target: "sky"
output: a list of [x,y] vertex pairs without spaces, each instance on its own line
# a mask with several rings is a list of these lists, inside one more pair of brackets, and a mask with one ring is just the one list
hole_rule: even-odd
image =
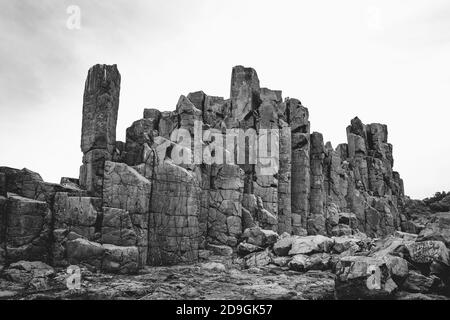
[[219,0],[0,0],[0,166],[24,167],[40,173],[47,182],[59,182],[60,177],[77,177],[82,158],[80,146],[83,89],[88,69],[96,63],[117,64],[122,77],[117,138],[124,141],[126,128],[142,116],[143,108],[174,110],[180,95],[199,90],[211,95],[229,97],[231,70],[236,64],[256,68],[262,86],[282,90],[284,97],[298,98],[309,109],[312,130],[322,132],[326,141],[331,141],[333,146],[346,141],[346,127],[355,115],[365,123],[386,123],[389,129],[389,140],[394,146],[394,168],[404,179],[406,194],[414,198],[423,198],[442,190],[450,191],[450,146],[449,140],[450,97],[450,2],[446,0],[317,0],[313,1]]

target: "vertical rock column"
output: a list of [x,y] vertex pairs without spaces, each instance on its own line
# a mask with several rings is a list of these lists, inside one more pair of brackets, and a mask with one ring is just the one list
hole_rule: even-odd
[[355,178],[355,184],[356,188],[363,190],[368,190],[369,188],[367,161],[366,159],[367,153],[367,145],[366,143],[367,139],[366,128],[359,118],[357,117],[351,120],[351,125],[347,127],[348,150],[349,154],[350,164],[352,165]]
[[304,235],[306,232],[307,218],[309,214],[310,176],[310,132],[309,113],[307,108],[303,107],[300,101],[296,99],[289,99],[287,102],[288,119],[291,127],[291,145],[292,149],[291,170],[291,196],[292,218],[292,233],[298,235]]
[[[200,164],[202,159],[202,146],[201,142],[202,136],[202,113],[201,109],[196,108],[194,104],[189,99],[182,95],[180,97],[176,107],[176,111],[178,115],[179,123],[179,130],[176,138],[176,142],[181,144],[182,148],[176,147],[178,151],[177,154],[182,158],[187,160],[187,163],[178,164],[183,167],[193,169],[195,164]],[[190,146],[185,140],[184,133],[190,133]]]
[[368,157],[367,156],[369,187],[370,191],[377,196],[383,196],[391,193],[390,186],[385,182],[393,180],[393,175],[392,168],[393,164],[392,151],[392,145],[387,143],[388,133],[387,126],[385,125],[374,123],[366,126],[367,130],[367,135]]
[[288,114],[287,103],[282,101],[281,92],[280,90],[280,101],[277,106],[279,133],[279,160],[278,183],[278,233],[281,234],[285,232],[292,234],[292,217],[291,194],[291,180],[292,174],[291,172],[292,168],[291,164],[292,160],[291,129],[290,125],[288,123]]
[[311,159],[310,163],[311,167],[311,183],[310,206],[310,214],[308,218],[307,227],[308,233],[313,235],[318,234],[326,235],[325,222],[325,212],[324,207],[326,198],[325,196],[323,163],[325,156],[325,151],[322,133],[313,132],[311,135]]
[[198,260],[199,234],[199,229],[198,218],[200,211],[200,187],[197,180],[192,172],[168,161],[155,167],[150,208],[148,244],[149,248],[147,264],[155,266],[194,262]]
[[93,196],[100,196],[102,193],[104,166],[105,161],[111,160],[116,141],[116,127],[119,103],[120,85],[121,77],[116,65],[96,65],[89,70],[85,85],[83,104],[82,135],[81,140],[81,149],[83,153],[83,164],[80,169],[80,183],[82,187],[87,189]]
[[278,231],[281,235],[283,232],[292,233],[292,222],[291,199],[291,129],[287,123],[281,119],[279,120],[280,126],[279,149],[279,161],[278,184]]
[[346,168],[341,157],[343,145],[338,146],[339,150],[334,150],[330,142],[325,145],[324,174],[324,185],[326,193],[326,204],[329,205],[332,203],[336,205],[341,209],[345,209],[347,205],[345,198],[347,194],[348,184],[348,179],[346,171]]
[[[281,102],[281,91],[274,91],[263,87],[260,92],[260,97],[261,103],[258,108],[258,117],[256,120],[256,127],[258,134],[258,153],[257,162],[255,166],[255,176],[253,184],[254,195],[261,198],[264,208],[276,218],[278,215],[278,184],[279,162],[279,142],[280,138],[278,120],[277,104]],[[272,226],[262,226],[276,231],[277,225]]]
[[226,245],[234,247],[238,244],[238,240],[242,232],[242,215],[243,183],[243,172],[238,165],[213,165],[211,172],[211,185],[209,204],[208,224],[207,228],[208,236],[208,242],[213,244]]
[[[231,99],[231,116],[227,120],[227,127],[238,128],[245,130],[251,129],[256,130],[256,125],[255,113],[260,103],[259,94],[260,89],[259,80],[256,71],[251,68],[246,68],[242,66],[235,66],[232,71],[230,99]],[[240,164],[240,167],[245,171],[244,193],[251,194],[253,193],[254,164],[248,163]],[[249,150],[247,144],[245,145],[246,155],[246,160]]]

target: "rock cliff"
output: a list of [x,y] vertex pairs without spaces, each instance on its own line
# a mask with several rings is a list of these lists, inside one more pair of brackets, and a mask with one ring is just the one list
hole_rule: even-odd
[[[246,268],[274,265],[299,272],[333,269],[336,276],[336,294],[341,297],[381,297],[390,294],[407,279],[408,286],[422,286],[424,282],[437,280],[408,269],[407,263],[448,266],[448,240],[442,230],[448,215],[437,215],[432,222],[417,222],[411,208],[419,205],[406,198],[400,173],[393,170],[393,146],[389,143],[387,126],[379,123],[365,124],[356,116],[346,128],[347,142],[334,147],[318,132],[310,132],[310,112],[297,98],[282,98],[282,91],[262,88],[255,69],[237,66],[232,69],[230,98],[211,96],[199,91],[180,96],[174,111],[144,110],[143,116],[126,129],[126,141],[116,141],[116,132],[121,76],[116,66],[96,65],[89,70],[85,85],[81,139],[82,162],[79,178],[62,178],[60,184],[45,183],[38,174],[27,169],[0,168],[0,264],[8,266],[25,261],[41,261],[56,267],[64,267],[70,264],[82,265],[92,270],[132,275],[147,266],[165,266],[194,263],[208,259],[209,255],[228,257]],[[369,278],[371,267],[381,272],[378,289],[372,292],[355,280]],[[389,239],[378,243],[377,238]],[[439,255],[430,256],[430,250]]]

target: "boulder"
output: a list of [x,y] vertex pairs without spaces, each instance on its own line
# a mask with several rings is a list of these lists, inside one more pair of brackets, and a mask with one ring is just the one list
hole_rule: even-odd
[[75,265],[84,264],[95,268],[100,271],[102,266],[102,261],[105,253],[105,249],[100,243],[92,242],[82,238],[79,238],[74,240],[68,241],[66,243],[66,253],[68,262]]
[[449,266],[449,254],[448,250],[443,242],[439,241],[425,241],[421,242],[408,242],[404,245],[408,253],[408,259],[413,263],[426,264],[430,264],[433,262],[437,262]]
[[248,244],[249,243],[260,247],[267,247],[273,245],[277,241],[279,237],[277,233],[271,230],[265,230],[258,227],[253,227],[255,228],[249,228],[243,231],[242,238],[246,240]]
[[283,237],[274,244],[273,249],[274,253],[279,256],[287,256],[288,254],[291,249],[293,241],[295,240],[296,236],[285,236],[287,237]]
[[429,240],[440,241],[445,243],[447,247],[450,247],[450,212],[446,213],[439,213],[435,214],[425,226],[424,230],[421,230],[418,236],[418,241],[425,241]]
[[334,242],[332,239],[321,235],[313,235],[315,236],[297,237],[293,238],[291,249],[288,253],[290,255],[304,254],[308,254],[322,252],[330,252],[333,246]]
[[334,244],[332,250],[332,251],[339,254],[350,249],[350,248],[354,248],[357,252],[360,248],[361,240],[357,238],[352,237],[348,237],[342,236],[344,237],[332,237],[333,242],[334,240]]
[[20,262],[13,263],[6,269],[3,271],[3,275],[7,280],[27,285],[39,290],[43,289],[47,289],[48,285],[48,279],[55,275],[54,269],[50,266],[40,261],[18,261]]
[[289,263],[288,265],[290,269],[296,271],[305,272],[309,270],[326,270],[330,268],[331,256],[326,253],[317,253],[309,256],[301,254],[295,255]]
[[292,257],[284,256],[274,256],[273,258],[272,256],[272,261],[271,263],[280,267],[284,267],[288,266],[289,263],[292,259]]
[[223,245],[208,244],[207,247],[208,250],[213,251],[211,252],[215,255],[222,256],[232,256],[233,254],[233,250],[231,247]]
[[238,245],[237,250],[238,254],[241,256],[245,256],[251,253],[264,250],[263,248],[250,243],[242,242]]
[[103,271],[113,273],[128,274],[132,274],[137,272],[139,268],[139,254],[137,246],[122,247],[124,246],[117,246],[109,244],[103,244],[104,251],[104,255],[101,267]]
[[363,299],[386,298],[390,297],[395,293],[397,286],[393,280],[386,264],[383,260],[364,256],[348,256],[340,259],[336,266],[336,295],[338,299]]
[[400,257],[389,255],[387,255],[383,257],[383,261],[385,262],[394,281],[399,285],[403,282],[408,275],[409,268],[408,267],[408,262],[404,259]]
[[67,260],[66,249],[66,245],[67,241],[75,240],[76,239],[83,238],[82,236],[74,232],[67,229],[53,229],[53,242],[51,246],[52,254],[52,265],[56,267],[65,267],[69,265],[69,263]]
[[39,260],[48,262],[50,249],[50,237],[51,215],[48,204],[45,202],[22,197],[14,194],[9,193],[5,204],[4,215],[5,223],[0,222],[0,227],[3,223],[3,236],[6,259],[9,263],[24,260],[35,261]]
[[260,267],[267,266],[270,262],[271,264],[272,258],[270,253],[268,250],[264,250],[266,251],[252,253],[244,258],[245,260],[245,266],[248,268],[256,267]]
[[434,291],[436,291],[441,283],[440,279],[437,277],[432,275],[430,276],[425,276],[413,270],[410,270],[406,278],[406,279],[402,285],[402,290],[414,293],[428,293]]

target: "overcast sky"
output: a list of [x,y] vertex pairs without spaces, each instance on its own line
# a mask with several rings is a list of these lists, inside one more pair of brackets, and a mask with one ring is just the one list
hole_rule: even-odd
[[[58,182],[61,176],[77,177],[82,155],[80,149],[82,102],[84,83],[89,67],[97,63],[117,64],[122,76],[122,82],[117,137],[123,141],[126,128],[141,116],[144,108],[174,109],[180,95],[201,89],[210,95],[229,96],[231,69],[235,64],[256,68],[262,86],[283,90],[283,96],[299,98],[310,111],[312,130],[320,132],[335,145],[346,141],[345,129],[351,119],[358,115],[364,123],[380,122],[388,124],[390,141],[394,146],[395,170],[399,171],[405,182],[406,194],[416,198],[423,198],[437,191],[450,190],[450,145],[449,141],[450,91],[450,2],[446,0],[340,0],[289,1],[235,0],[125,0],[96,1],[26,0],[0,0],[0,165],[31,169],[40,173],[46,181]],[[67,7],[77,5],[81,11],[81,29],[69,29]]]

